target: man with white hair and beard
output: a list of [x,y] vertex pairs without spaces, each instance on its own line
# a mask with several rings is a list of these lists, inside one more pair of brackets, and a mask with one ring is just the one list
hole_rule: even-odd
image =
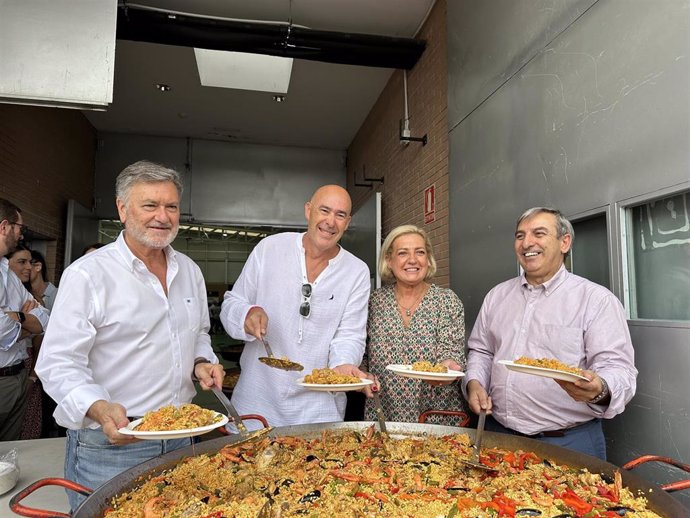
[[[81,258],[64,271],[36,368],[46,392],[57,402],[56,421],[68,429],[65,464],[65,478],[94,489],[124,470],[168,451],[189,445],[190,438],[162,441],[139,441],[117,431],[132,420],[166,405],[178,406],[191,401],[195,394],[193,379],[197,379],[203,389],[221,388],[224,372],[211,348],[205,283],[201,271],[190,258],[173,250],[170,244],[177,235],[182,184],[178,172],[153,163],[141,161],[124,168],[116,180],[116,206],[125,229],[115,242]],[[73,511],[85,497],[71,490],[68,494]]]

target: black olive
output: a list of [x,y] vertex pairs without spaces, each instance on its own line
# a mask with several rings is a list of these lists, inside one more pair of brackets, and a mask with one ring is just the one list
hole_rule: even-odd
[[313,502],[319,498],[320,498],[321,494],[322,493],[318,490],[314,490],[306,494],[301,498],[299,499],[299,503],[309,503]]
[[548,459],[544,459],[543,462],[543,464],[549,467],[552,467],[552,465]]
[[542,514],[540,510],[528,508],[523,508],[525,509],[520,509],[516,511],[515,515],[534,516],[539,516]]
[[204,496],[206,497],[201,498],[201,501],[206,504],[208,504],[208,503],[210,499],[210,497],[208,496]]
[[315,460],[319,460],[317,459],[319,458],[314,455],[310,454],[305,459],[306,462],[311,462]]
[[608,510],[614,512],[620,516],[624,516],[629,512],[634,512],[634,510],[628,507],[622,506],[615,506],[613,507],[609,507]]
[[551,518],[573,518],[573,515],[566,513],[562,514],[560,514],[553,517]]
[[469,491],[469,488],[463,487],[450,487],[445,489],[450,492]]

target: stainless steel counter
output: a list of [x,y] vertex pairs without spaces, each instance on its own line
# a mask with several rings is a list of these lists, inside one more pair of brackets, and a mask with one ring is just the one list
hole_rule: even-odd
[[[12,496],[32,483],[42,478],[55,477],[63,478],[64,470],[65,437],[46,439],[0,442],[0,455],[14,448],[18,450],[18,460],[20,471],[20,476],[16,486],[8,492],[0,496],[0,516],[20,516],[9,510],[9,502]],[[66,513],[70,511],[66,493],[63,488],[52,486],[41,488],[22,502],[25,506]]]

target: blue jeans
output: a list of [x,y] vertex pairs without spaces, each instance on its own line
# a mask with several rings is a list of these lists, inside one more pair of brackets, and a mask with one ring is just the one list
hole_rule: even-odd
[[[601,419],[594,419],[588,422],[563,431],[564,433],[563,437],[529,436],[530,438],[584,453],[606,461],[606,445],[601,422]],[[496,432],[523,436],[525,435],[505,427],[499,423],[491,416],[487,416],[486,425],[486,430]]]
[[[78,430],[67,430],[65,465],[65,478],[94,490],[117,475],[141,463],[168,452],[191,445],[191,440],[187,438],[162,441],[155,441],[145,440],[122,446],[111,444],[101,429],[82,429]],[[67,490],[67,496],[73,513],[86,497],[73,491]]]

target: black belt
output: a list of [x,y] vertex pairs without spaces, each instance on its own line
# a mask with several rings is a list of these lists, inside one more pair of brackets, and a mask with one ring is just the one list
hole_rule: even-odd
[[0,368],[0,377],[14,376],[20,373],[25,367],[24,363],[23,361],[16,364],[6,367]]
[[535,434],[529,435],[518,432],[513,430],[514,433],[521,436],[530,438],[557,437],[564,437],[567,433],[591,424],[593,420],[591,420],[584,423],[568,428],[557,430],[549,430],[545,431]]

